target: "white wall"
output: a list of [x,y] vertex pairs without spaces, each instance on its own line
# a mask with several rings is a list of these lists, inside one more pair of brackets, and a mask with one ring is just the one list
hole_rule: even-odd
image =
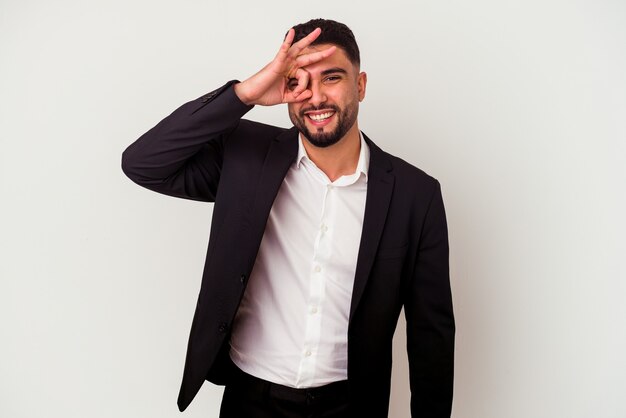
[[[626,385],[626,269],[623,264],[626,232],[626,6],[623,1],[520,0],[339,2],[217,1],[153,1],[146,0],[70,1],[1,0],[0,11],[0,416],[10,418],[179,417],[175,404],[190,323],[198,291],[212,206],[164,197],[139,188],[124,177],[119,167],[121,150],[180,104],[199,96],[232,78],[245,78],[270,60],[289,26],[321,15],[346,22],[354,31],[362,49],[363,67],[369,74],[368,95],[361,109],[361,128],[382,146],[440,179],[449,217],[453,293],[458,326],[454,418],[624,418]],[[407,373],[402,322],[397,335],[391,417],[408,418]],[[221,390],[206,384],[184,417],[216,417]],[[254,109],[247,117],[286,126],[289,122],[284,108]]]

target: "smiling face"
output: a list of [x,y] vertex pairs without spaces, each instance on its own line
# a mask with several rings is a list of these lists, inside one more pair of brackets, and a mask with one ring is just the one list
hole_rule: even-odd
[[[290,119],[294,125],[312,145],[319,147],[328,147],[338,142],[349,133],[358,131],[357,122],[359,102],[365,97],[366,77],[365,73],[360,73],[357,65],[352,63],[340,47],[331,56],[321,61],[302,68],[310,74],[308,89],[313,93],[310,98],[298,103],[292,103],[288,105]],[[318,45],[305,49],[303,53],[327,48],[331,45]],[[297,81],[293,78],[289,83],[290,88],[297,86]]]

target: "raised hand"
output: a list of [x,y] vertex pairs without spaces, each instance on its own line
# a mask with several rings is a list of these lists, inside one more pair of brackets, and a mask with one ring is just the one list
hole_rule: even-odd
[[317,28],[301,40],[292,44],[295,34],[294,28],[290,29],[275,58],[261,70],[241,83],[234,85],[236,95],[245,103],[251,105],[263,105],[268,106],[305,100],[311,97],[312,93],[308,88],[309,74],[303,67],[321,61],[335,52],[336,47],[332,46],[322,50],[302,53],[321,33],[321,29]]

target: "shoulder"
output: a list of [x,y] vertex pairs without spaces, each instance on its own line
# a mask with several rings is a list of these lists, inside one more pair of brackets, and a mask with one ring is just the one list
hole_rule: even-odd
[[241,133],[252,134],[265,134],[270,136],[272,135],[276,136],[279,135],[287,130],[287,128],[283,128],[246,119],[241,119],[239,124],[237,128]]
[[262,166],[268,154],[275,144],[286,143],[287,147],[278,147],[278,149],[285,150],[289,150],[297,143],[290,138],[296,139],[296,135],[290,135],[290,129],[270,125],[246,119],[241,119],[231,132],[229,132],[224,143],[224,162],[233,163],[237,165],[242,165],[250,164],[254,161]]
[[266,149],[274,139],[283,134],[288,129],[245,119],[241,119],[229,135],[226,144],[227,148],[232,148],[237,149],[242,147],[246,149],[254,148],[261,149]]

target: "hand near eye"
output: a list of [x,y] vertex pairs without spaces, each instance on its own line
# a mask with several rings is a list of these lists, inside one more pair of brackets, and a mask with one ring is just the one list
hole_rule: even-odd
[[235,92],[242,101],[249,105],[260,105],[269,106],[284,103],[298,102],[311,97],[312,93],[308,88],[309,74],[303,67],[321,61],[335,52],[336,47],[332,46],[323,50],[300,54],[321,34],[321,29],[316,29],[298,42],[292,44],[295,34],[293,27],[288,33],[275,58],[257,73],[244,81],[234,86]]

